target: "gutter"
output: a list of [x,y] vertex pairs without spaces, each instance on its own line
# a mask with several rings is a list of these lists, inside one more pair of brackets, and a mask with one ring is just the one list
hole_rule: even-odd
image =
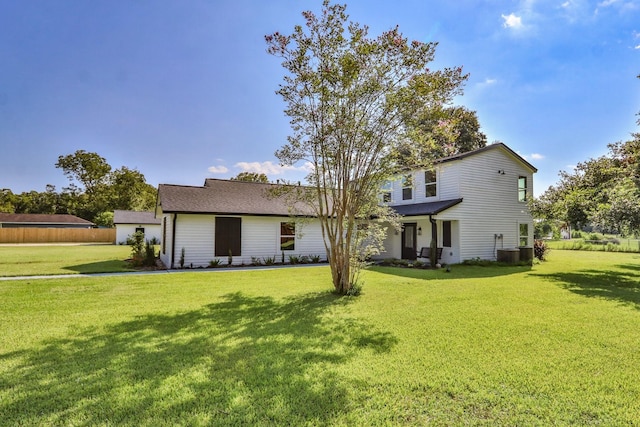
[[170,260],[170,264],[169,269],[173,269],[175,253],[176,239],[176,226],[178,214],[176,213],[175,213],[173,218],[172,229],[172,244]]

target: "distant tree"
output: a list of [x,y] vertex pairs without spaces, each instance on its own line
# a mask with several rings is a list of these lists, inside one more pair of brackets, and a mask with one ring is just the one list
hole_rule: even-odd
[[7,213],[15,213],[15,209],[16,197],[10,189],[0,189],[0,212]]
[[101,185],[107,184],[111,168],[104,158],[100,156],[96,153],[88,152],[84,150],[77,150],[75,153],[59,157],[55,166],[63,170],[63,172],[69,179],[72,183],[76,181],[84,186],[84,191],[91,196],[97,192]]
[[114,225],[113,220],[114,216],[114,212],[112,211],[106,211],[108,212],[104,212],[100,213],[94,217],[92,222],[98,226],[112,228]]
[[146,182],[144,175],[140,171],[123,167],[112,172],[110,178],[110,183],[111,197],[109,203],[110,210],[118,209],[139,211],[150,210],[154,208],[157,194],[156,188]]
[[236,176],[229,179],[231,180],[251,182],[268,183],[269,181],[267,175],[263,173],[245,172],[241,172]]
[[484,147],[487,143],[486,135],[480,131],[480,126],[476,112],[460,106],[437,108],[423,111],[419,118],[411,122],[413,126],[411,139],[405,142],[405,146],[401,147],[402,163],[408,167],[413,167],[415,162],[422,163],[444,157],[463,153]]
[[412,136],[410,132],[425,112],[444,106],[461,92],[461,86],[466,77],[460,68],[430,71],[426,65],[434,59],[436,43],[409,42],[395,27],[374,39],[368,37],[368,27],[348,21],[345,5],[333,5],[324,0],[322,14],[303,12],[306,28],[298,24],[290,36],[277,33],[265,36],[269,53],[282,58],[282,65],[287,72],[278,92],[286,104],[285,113],[291,118],[292,134],[285,145],[275,154],[282,164],[291,165],[303,160],[310,162],[314,168],[307,178],[312,189],[296,191],[297,186],[292,186],[295,202],[304,197],[313,208],[320,222],[334,287],[339,294],[350,294],[358,291],[360,267],[367,256],[377,252],[384,234],[382,227],[385,220],[397,224],[389,209],[378,205],[381,183],[399,171],[399,147]]

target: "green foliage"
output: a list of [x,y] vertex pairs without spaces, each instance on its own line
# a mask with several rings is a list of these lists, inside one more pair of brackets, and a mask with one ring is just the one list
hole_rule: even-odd
[[210,261],[209,262],[208,266],[211,268],[219,267],[221,264],[221,260],[217,258],[214,259]]
[[289,258],[289,263],[293,265],[298,264],[301,262],[300,257],[295,255],[290,255]]
[[131,248],[131,262],[134,267],[155,266],[156,262],[155,250],[153,245],[150,241],[145,242],[144,236],[143,232],[138,231],[127,237],[127,243]]
[[276,263],[275,256],[271,257],[264,257],[262,261],[264,265],[270,266],[275,264]]
[[544,240],[537,239],[535,240],[534,241],[534,257],[541,261],[545,261],[550,250],[550,248],[549,248]]
[[266,174],[262,173],[246,172],[240,172],[237,176],[230,178],[230,180],[243,181],[248,182],[269,183],[269,180]]
[[182,247],[180,256],[179,261],[180,268],[184,268],[185,263],[185,259],[186,251],[184,247]]
[[262,265],[262,259],[258,257],[253,257],[252,255],[251,260],[251,264],[255,266],[258,266]]
[[632,140],[610,144],[607,155],[579,163],[573,173],[562,172],[559,184],[551,187],[532,203],[532,211],[535,218],[554,219],[569,222],[573,227],[580,228],[588,224],[596,225],[601,229],[628,235],[640,232],[640,134],[635,133]]
[[396,27],[384,32],[375,38],[368,37],[368,27],[349,21],[345,5],[335,5],[324,0],[322,13],[304,12],[305,25],[296,25],[291,36],[276,32],[265,37],[268,53],[281,58],[286,74],[277,92],[284,100],[292,128],[287,144],[275,153],[284,166],[307,160],[312,166],[308,179],[310,187],[304,190],[290,189],[292,208],[301,203],[312,208],[321,222],[335,289],[339,293],[347,293],[371,255],[379,251],[382,244],[384,222],[397,226],[398,218],[386,207],[378,205],[381,184],[402,169],[400,158],[407,158],[403,143],[417,135],[416,128],[421,119],[431,111],[440,109],[462,93],[461,86],[467,78],[460,67],[432,71],[427,67],[434,58],[436,42],[408,41]]
[[111,228],[114,226],[113,221],[114,213],[111,211],[107,211],[109,212],[104,212],[100,213],[93,218],[92,222],[98,226],[108,227]]

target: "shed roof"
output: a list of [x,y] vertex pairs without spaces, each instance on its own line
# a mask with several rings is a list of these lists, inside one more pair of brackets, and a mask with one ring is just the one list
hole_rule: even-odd
[[445,210],[462,202],[462,198],[455,199],[432,202],[413,204],[391,206],[392,209],[402,216],[412,216],[435,215]]
[[291,210],[284,197],[275,197],[271,191],[275,189],[281,185],[240,181],[213,179],[205,179],[205,186],[187,186],[164,184],[160,184],[158,188],[158,204],[164,213],[208,213],[234,215],[289,216],[293,214],[313,216],[314,214],[311,208],[300,202],[295,206],[295,210]]
[[68,225],[84,225],[88,226],[95,225],[90,221],[68,214],[26,214],[0,213],[0,223],[4,223],[19,224],[23,223],[28,224],[45,224]]
[[155,217],[155,213],[150,211],[140,211],[118,210],[114,210],[114,216],[113,220],[114,224],[161,224],[161,220]]

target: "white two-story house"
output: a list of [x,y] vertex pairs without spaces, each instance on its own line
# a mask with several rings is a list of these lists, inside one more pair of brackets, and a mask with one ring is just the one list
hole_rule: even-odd
[[496,143],[477,150],[441,159],[435,162],[432,169],[407,172],[388,184],[381,200],[402,215],[402,231],[397,233],[392,230],[385,240],[385,250],[379,258],[417,259],[422,248],[429,247],[433,237],[438,248],[442,248],[439,262],[449,264],[475,258],[496,260],[497,250],[533,246],[533,222],[527,203],[533,192],[533,174],[538,170],[503,143]]
[[[381,199],[404,217],[402,231],[397,233],[390,229],[381,258],[416,259],[422,247],[429,247],[433,235],[442,253],[439,262],[448,264],[474,258],[495,260],[498,249],[515,248],[533,245],[533,222],[526,202],[532,193],[532,177],[536,169],[504,144],[498,143],[470,152],[438,160],[432,169],[408,172],[387,187]],[[326,256],[319,221],[313,217],[313,212],[298,209],[298,217],[292,216],[290,208],[281,200],[267,195],[274,184],[207,179],[202,187],[160,184],[155,215],[161,222],[161,259],[168,268],[188,267],[204,267],[217,258],[224,263],[247,264],[256,259],[274,258],[278,261],[289,260],[291,256]]]

